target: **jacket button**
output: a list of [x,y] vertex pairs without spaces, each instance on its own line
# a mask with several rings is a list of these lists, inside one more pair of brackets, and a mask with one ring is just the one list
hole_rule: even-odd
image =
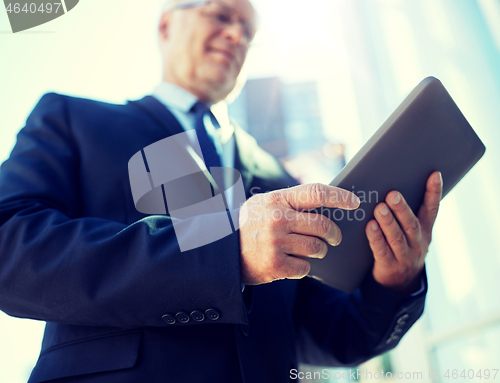
[[175,315],[175,319],[180,322],[182,323],[186,323],[189,322],[190,318],[188,314],[182,311],[180,311]]
[[386,344],[390,344],[392,341],[396,341],[400,339],[400,337],[396,335],[393,333],[392,333],[389,338],[386,342]]
[[202,312],[198,310],[195,310],[191,312],[190,316],[193,320],[197,322],[201,322],[204,321],[205,317],[205,316]]
[[215,321],[219,319],[220,317],[220,312],[216,309],[214,308],[210,308],[205,311],[205,315],[211,320]]
[[406,324],[405,320],[409,318],[409,316],[410,315],[406,314],[398,318],[397,323],[401,325],[402,325]]
[[166,314],[162,316],[163,321],[168,324],[171,325],[175,324],[176,320],[173,315],[169,314]]

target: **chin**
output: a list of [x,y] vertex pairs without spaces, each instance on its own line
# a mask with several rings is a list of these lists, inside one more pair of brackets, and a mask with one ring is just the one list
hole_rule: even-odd
[[204,83],[205,90],[205,94],[210,94],[219,100],[224,99],[232,90],[236,84],[236,77],[234,68],[226,65],[211,63],[211,65],[206,65],[202,67],[197,76],[199,82]]
[[203,67],[199,73],[201,77],[213,82],[225,83],[234,82],[237,76],[236,70],[233,65],[221,62],[216,63],[211,63]]
[[207,79],[207,84],[213,89],[214,93],[224,93],[228,94],[232,91],[236,84],[236,80],[234,78],[227,76],[215,76]]

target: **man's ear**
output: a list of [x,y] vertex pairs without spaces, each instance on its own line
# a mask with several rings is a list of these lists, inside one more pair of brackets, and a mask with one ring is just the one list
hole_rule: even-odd
[[171,13],[169,12],[163,12],[161,16],[159,21],[158,28],[159,37],[160,41],[166,41],[168,38],[168,34],[171,18]]

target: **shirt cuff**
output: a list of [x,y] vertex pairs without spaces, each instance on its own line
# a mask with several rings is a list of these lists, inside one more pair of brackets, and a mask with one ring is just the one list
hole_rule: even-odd
[[411,294],[410,293],[410,297],[414,297],[422,293],[425,289],[425,284],[424,277],[425,276],[421,275],[421,286],[419,290]]

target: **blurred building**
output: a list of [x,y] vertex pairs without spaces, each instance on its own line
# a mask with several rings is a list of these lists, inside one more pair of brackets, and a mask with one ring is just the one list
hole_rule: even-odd
[[334,176],[345,164],[343,144],[329,141],[324,136],[316,82],[293,83],[289,84],[283,82],[277,77],[270,78],[254,79],[247,82],[240,95],[229,107],[229,112],[245,130],[251,134],[262,148],[280,160],[288,171],[303,183],[312,182],[330,182]]

